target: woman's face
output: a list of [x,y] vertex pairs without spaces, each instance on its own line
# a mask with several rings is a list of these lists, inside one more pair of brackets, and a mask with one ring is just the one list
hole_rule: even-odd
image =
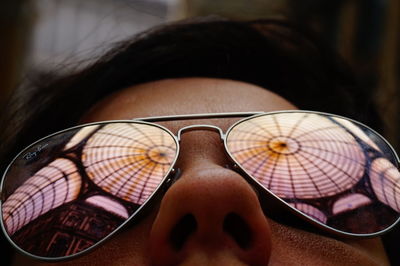
[[[168,190],[161,200],[139,224],[122,232],[92,252],[70,261],[57,263],[60,265],[174,265],[180,263],[184,265],[356,265],[388,265],[386,256],[379,238],[363,240],[339,240],[297,229],[274,222],[262,210],[255,191],[240,174],[226,167],[228,160],[223,150],[218,133],[210,131],[193,130],[182,135],[180,155],[175,168],[181,169],[181,176]],[[296,107],[281,97],[265,89],[250,84],[228,80],[204,78],[187,78],[157,81],[130,87],[108,97],[97,104],[82,118],[82,122],[89,122],[150,116],[203,113],[251,111],[270,111],[296,109]],[[190,124],[213,124],[225,130],[236,120],[231,118],[194,121],[174,121],[161,123],[175,133],[182,126]],[[40,263],[18,255],[15,262],[21,264],[39,265]],[[176,248],[176,242],[180,242],[180,247]],[[229,215],[236,212],[236,216]],[[192,214],[190,218],[185,214]],[[196,229],[192,230],[195,223]]]

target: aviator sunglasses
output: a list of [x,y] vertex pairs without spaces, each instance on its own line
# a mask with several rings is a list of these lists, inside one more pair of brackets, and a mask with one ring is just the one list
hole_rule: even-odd
[[[15,157],[4,174],[1,185],[1,226],[8,240],[21,252],[34,258],[46,260],[58,260],[74,257],[92,249],[119,231],[137,220],[145,206],[157,195],[166,191],[180,171],[174,167],[178,157],[181,134],[191,130],[211,130],[219,132],[226,153],[232,163],[231,168],[240,172],[259,192],[259,197],[265,196],[279,203],[280,209],[287,210],[319,229],[338,236],[369,237],[380,235],[392,228],[400,218],[400,183],[399,158],[388,142],[376,132],[365,125],[347,118],[327,113],[297,110],[293,111],[204,114],[155,117],[92,123],[78,126],[55,133],[39,140],[26,148]],[[176,135],[157,122],[181,120],[235,118],[243,118],[236,122],[225,132],[213,125],[190,125],[179,129]]]

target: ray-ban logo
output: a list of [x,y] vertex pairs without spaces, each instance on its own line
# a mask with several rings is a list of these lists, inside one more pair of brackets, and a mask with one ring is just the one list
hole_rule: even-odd
[[32,151],[30,151],[26,153],[22,156],[24,159],[29,161],[32,160],[38,156],[46,146],[48,146],[47,142],[46,144],[40,145],[39,145]]

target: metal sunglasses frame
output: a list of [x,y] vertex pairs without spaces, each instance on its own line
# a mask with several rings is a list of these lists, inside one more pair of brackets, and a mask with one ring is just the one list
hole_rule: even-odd
[[[49,135],[38,140],[31,144],[16,155],[6,169],[0,184],[0,223],[3,233],[16,250],[27,256],[40,260],[53,262],[72,259],[85,254],[91,251],[124,229],[126,225],[134,223],[136,217],[142,213],[142,209],[146,208],[153,199],[162,192],[162,188],[167,186],[167,190],[171,184],[180,174],[180,170],[174,168],[180,153],[180,142],[182,133],[195,130],[208,130],[218,132],[223,143],[225,152],[229,158],[233,163],[233,167],[245,175],[243,178],[257,184],[258,188],[265,192],[268,196],[273,198],[286,207],[285,209],[299,217],[306,222],[315,226],[317,231],[321,229],[329,235],[344,237],[363,238],[375,237],[386,233],[399,223],[400,217],[390,226],[381,231],[367,234],[360,234],[350,233],[336,229],[322,223],[293,207],[272,192],[266,188],[242,167],[234,158],[227,147],[227,136],[232,129],[238,124],[250,119],[260,116],[277,114],[282,113],[308,113],[345,119],[355,124],[370,130],[382,140],[393,154],[397,164],[397,169],[399,170],[400,161],[399,157],[389,142],[378,133],[366,125],[353,119],[342,116],[324,112],[304,110],[284,110],[280,111],[266,112],[261,111],[245,112],[209,113],[160,116],[137,118],[129,120],[113,120],[89,123],[68,128]],[[115,123],[132,123],[132,122],[155,126],[165,131],[173,137],[177,148],[175,157],[169,169],[155,190],[143,204],[128,218],[113,231],[95,244],[84,250],[74,254],[60,257],[44,257],[35,255],[28,252],[16,245],[6,231],[3,219],[2,205],[5,198],[4,191],[6,175],[13,164],[22,154],[26,153],[32,147],[39,143],[56,135],[88,126]],[[196,124],[183,127],[179,129],[176,135],[172,133],[169,129],[161,125],[156,122],[187,120],[215,119],[224,118],[240,118],[244,117],[233,123],[225,132],[219,127],[208,124]]]

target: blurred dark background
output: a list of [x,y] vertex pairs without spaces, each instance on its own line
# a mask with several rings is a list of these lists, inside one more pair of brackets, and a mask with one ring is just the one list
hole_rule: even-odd
[[400,51],[400,2],[396,0],[234,0],[227,1],[221,0],[78,0],[3,0],[0,6],[0,48],[0,111],[4,107],[10,95],[27,76],[40,75],[58,68],[60,73],[85,66],[115,43],[133,34],[163,22],[194,16],[216,14],[231,18],[242,19],[270,17],[287,17],[301,24],[307,25],[322,35],[334,49],[340,52],[353,67],[364,88],[376,96],[376,100],[386,124],[385,135],[399,151],[400,140],[399,136],[400,128],[399,104],[400,100],[399,72]]
[[145,29],[164,22],[190,17],[214,14],[237,19],[245,19],[271,17],[286,17],[300,24],[304,24],[316,31],[351,64],[361,82],[363,88],[374,95],[385,123],[385,130],[384,134],[395,147],[400,152],[400,36],[400,1],[395,0],[228,0],[68,0],[1,0],[0,7],[0,112],[5,108],[10,95],[32,76],[45,74],[50,71],[54,74],[61,74],[85,66],[115,43]]

